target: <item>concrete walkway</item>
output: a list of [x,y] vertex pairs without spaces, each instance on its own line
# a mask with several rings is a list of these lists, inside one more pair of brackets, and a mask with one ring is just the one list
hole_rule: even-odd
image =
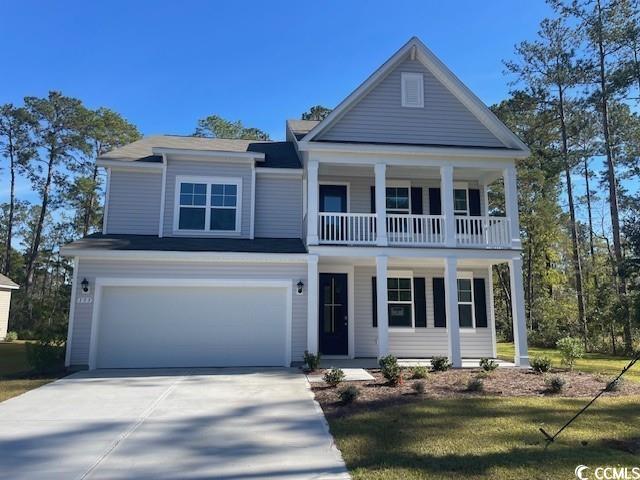
[[197,369],[193,370],[108,370],[78,373],[6,401],[0,404],[0,479],[125,479],[272,479],[340,479],[349,478],[340,455],[333,443],[321,411],[314,401],[304,376],[294,370],[278,369]]

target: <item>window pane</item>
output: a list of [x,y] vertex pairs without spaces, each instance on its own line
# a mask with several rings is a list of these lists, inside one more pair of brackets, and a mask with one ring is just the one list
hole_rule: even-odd
[[219,195],[216,194],[212,195],[212,206],[223,206],[224,202],[224,198],[223,195]]
[[217,195],[223,195],[224,193],[224,185],[222,184],[213,184],[212,187],[212,194]]
[[472,300],[471,283],[471,279],[458,279],[457,283],[458,285],[458,302],[471,302]]
[[468,304],[464,304],[462,305],[458,305],[459,315],[459,323],[460,327],[473,327],[472,316],[472,306]]
[[206,195],[204,194],[194,194],[193,197],[193,205],[200,206],[205,206],[206,204]]
[[388,282],[387,280],[389,290],[390,289],[397,289],[398,287],[398,278],[388,278]]
[[236,226],[236,213],[235,209],[220,209],[212,208],[211,211],[211,230],[235,230]]
[[402,290],[404,291],[400,291],[399,296],[399,300],[402,301],[411,301],[411,291],[406,291]]
[[206,184],[194,184],[194,186],[193,190],[195,194],[204,195],[206,195]]
[[398,301],[399,299],[397,290],[389,290],[388,293],[388,301]]
[[224,188],[225,195],[229,195],[234,196],[237,194],[237,186],[234,184],[226,184]]
[[466,190],[462,189],[455,189],[454,192],[454,210],[463,211],[467,211],[467,203]]
[[409,304],[402,305],[400,304],[390,304],[388,307],[389,327],[412,327],[412,306]]
[[411,289],[411,280],[407,278],[402,278],[400,279],[399,280],[399,288],[404,289]]
[[224,206],[233,207],[237,206],[236,205],[236,197],[235,195],[231,196],[227,195],[224,198]]
[[179,221],[179,229],[196,230],[204,230],[205,224],[205,208],[180,208]]
[[181,183],[181,187],[180,190],[181,194],[188,193],[193,193],[193,191],[194,185],[191,183]]
[[180,205],[192,205],[192,199],[193,201],[192,195],[188,194],[181,194],[180,197]]

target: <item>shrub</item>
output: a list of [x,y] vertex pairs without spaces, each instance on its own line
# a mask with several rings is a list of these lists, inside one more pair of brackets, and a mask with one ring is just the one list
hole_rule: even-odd
[[466,387],[467,391],[474,392],[480,392],[484,390],[484,382],[481,378],[477,377],[473,377],[468,380]]
[[548,390],[553,393],[559,393],[565,389],[567,383],[565,378],[559,375],[553,375],[545,380]]
[[619,378],[607,384],[606,391],[611,392],[618,392],[623,387],[624,383],[624,379],[623,378]]
[[426,382],[422,380],[419,381],[415,382],[414,382],[412,386],[413,390],[418,394],[424,394],[426,390]]
[[392,355],[387,356],[383,357],[379,360],[379,364],[381,372],[390,385],[395,386],[402,383],[402,371],[397,361],[396,357]]
[[63,365],[65,350],[64,348],[66,332],[63,325],[53,325],[39,327],[34,334],[38,340],[34,342],[29,342],[25,344],[25,348],[28,364],[38,373],[43,373],[61,370]]
[[320,360],[320,353],[316,354],[311,353],[305,350],[303,358],[306,366],[309,371],[314,371],[319,368]]
[[479,363],[481,368],[486,372],[492,372],[496,369],[498,368],[498,363],[495,361],[491,359],[484,357],[485,358],[481,358]]
[[551,361],[550,357],[546,356],[536,356],[532,358],[530,365],[533,370],[538,373],[545,373],[549,371],[551,367]]
[[431,367],[433,371],[441,371],[439,372],[447,371],[452,365],[448,358],[443,356],[434,356],[431,360]]
[[562,363],[572,370],[577,359],[581,358],[584,354],[584,347],[582,343],[578,338],[566,337],[559,340],[556,345],[560,352],[562,359]]
[[350,385],[340,391],[339,396],[341,403],[345,405],[352,403],[359,397],[360,391],[355,385]]
[[345,375],[343,370],[338,368],[332,368],[326,371],[323,376],[323,381],[332,387],[336,387],[340,382],[344,381]]
[[410,369],[411,375],[411,379],[423,379],[427,378],[428,374],[428,369],[424,366],[415,366]]
[[13,331],[9,331],[6,335],[4,341],[9,342],[13,342],[17,340],[18,339],[18,335],[17,332]]

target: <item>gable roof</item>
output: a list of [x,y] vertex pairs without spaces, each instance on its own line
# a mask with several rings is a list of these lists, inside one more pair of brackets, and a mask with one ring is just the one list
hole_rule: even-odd
[[292,142],[283,142],[261,141],[238,139],[227,139],[186,136],[162,135],[148,136],[100,156],[99,160],[113,160],[135,162],[141,162],[162,163],[162,156],[154,154],[154,149],[162,148],[173,149],[181,149],[195,151],[207,151],[241,153],[251,152],[264,154],[264,161],[260,163],[260,167],[271,168],[291,168],[296,169],[301,168],[301,164]]
[[19,287],[18,285],[9,278],[1,274],[0,275],[0,288],[11,289],[18,289]]
[[427,71],[431,74],[493,135],[502,143],[501,148],[528,152],[527,146],[496,117],[482,101],[465,86],[424,44],[417,37],[413,37],[346,98],[322,121],[313,128],[302,138],[301,142],[321,141],[321,136],[337,123],[356,105],[377,86],[399,65],[408,58],[413,59],[422,64]]
[[300,140],[320,122],[319,120],[301,120],[291,119],[287,121],[287,125],[290,131],[293,133],[297,140]]

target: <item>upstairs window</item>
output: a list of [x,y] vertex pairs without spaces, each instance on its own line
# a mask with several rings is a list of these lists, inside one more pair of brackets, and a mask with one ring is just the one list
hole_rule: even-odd
[[403,72],[401,75],[401,103],[403,107],[421,108],[424,107],[424,86],[423,75],[420,73],[415,73]]
[[465,182],[454,182],[454,215],[467,216],[469,215],[469,204],[468,187]]
[[177,198],[175,229],[179,231],[195,231],[217,233],[240,233],[240,213],[239,209],[241,185],[241,179],[223,178],[193,179],[178,178],[176,182]]
[[387,213],[398,214],[408,214],[410,210],[409,189],[408,187],[386,187],[386,209]]

